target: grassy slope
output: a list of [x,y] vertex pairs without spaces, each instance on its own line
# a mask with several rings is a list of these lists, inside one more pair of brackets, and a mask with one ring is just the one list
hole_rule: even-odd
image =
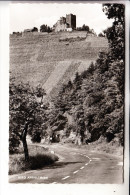
[[[81,40],[77,39],[76,41],[76,37],[84,38],[87,34],[84,32],[71,32],[73,33],[65,32],[67,33],[62,33],[54,34],[56,33],[46,34],[42,34],[40,33],[35,35],[31,34],[29,36],[17,37],[10,37],[10,68],[11,76],[16,76],[16,82],[29,82],[33,86],[37,86],[40,82],[44,87],[48,93],[52,93],[53,95],[57,92],[57,88],[59,88],[62,83],[66,82],[70,79],[74,77],[76,71],[80,72],[88,67],[91,61],[95,61],[97,57],[99,50],[104,49],[106,50],[107,46],[107,41],[105,38],[89,37],[86,39]],[[63,40],[67,38],[75,38],[75,41],[58,41],[61,39]]]
[[29,162],[25,162],[24,158],[24,154],[23,153],[22,148],[20,148],[21,150],[18,154],[14,154],[10,155],[9,166],[9,173],[10,175],[20,173],[25,171],[32,170],[40,169],[50,164],[52,164],[59,159],[58,158],[55,154],[53,154],[48,150],[45,148],[40,146],[30,145],[29,146],[29,151],[30,157]]

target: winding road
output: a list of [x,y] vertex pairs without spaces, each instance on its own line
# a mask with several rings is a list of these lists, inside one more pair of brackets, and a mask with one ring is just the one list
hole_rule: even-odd
[[9,182],[12,183],[33,183],[56,184],[90,184],[98,183],[101,184],[121,184],[123,181],[123,165],[122,158],[117,156],[89,151],[84,148],[77,147],[73,147],[66,145],[57,144],[53,144],[49,146],[49,149],[55,151],[55,152],[59,157],[59,161],[56,162],[52,165],[47,166],[40,170],[28,171],[21,174],[9,176]]

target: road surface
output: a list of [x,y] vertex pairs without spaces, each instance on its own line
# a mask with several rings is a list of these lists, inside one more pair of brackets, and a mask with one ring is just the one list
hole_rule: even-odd
[[39,170],[29,171],[22,173],[23,174],[13,175],[9,176],[9,182],[12,183],[33,183],[56,184],[98,184],[96,183],[103,184],[121,184],[123,181],[123,158],[119,157],[113,155],[94,152],[85,150],[85,149],[78,147],[71,147],[67,145],[55,144],[49,145],[49,149],[55,151],[55,152],[59,157],[59,161],[55,162],[53,165],[50,165]]

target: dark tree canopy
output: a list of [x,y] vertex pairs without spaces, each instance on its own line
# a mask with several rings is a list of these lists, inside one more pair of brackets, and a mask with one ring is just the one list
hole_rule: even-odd
[[33,26],[32,32],[38,32],[38,28],[34,27]]
[[125,6],[122,4],[104,4],[103,6],[103,10],[105,14],[106,14],[109,19],[114,19],[114,21],[112,27],[108,28],[105,32],[106,35],[108,39],[110,45],[112,56],[116,59],[120,59],[124,60],[125,58]]
[[49,32],[47,33],[52,32],[52,29],[48,26],[44,24],[40,26],[40,32]]
[[84,24],[83,25],[82,27],[77,27],[77,30],[80,31],[85,31],[89,32],[90,29],[89,26],[88,26]]

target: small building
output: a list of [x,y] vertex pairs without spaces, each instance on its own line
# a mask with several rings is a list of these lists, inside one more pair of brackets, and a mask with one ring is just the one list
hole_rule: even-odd
[[34,27],[30,29],[25,29],[22,33],[22,37],[26,36],[27,37],[31,36],[29,35],[34,35],[38,34],[38,28]]
[[25,28],[24,33],[34,32],[38,32],[38,28],[34,27],[31,29],[26,29]]
[[24,33],[32,32],[32,29],[26,29],[25,28]]

